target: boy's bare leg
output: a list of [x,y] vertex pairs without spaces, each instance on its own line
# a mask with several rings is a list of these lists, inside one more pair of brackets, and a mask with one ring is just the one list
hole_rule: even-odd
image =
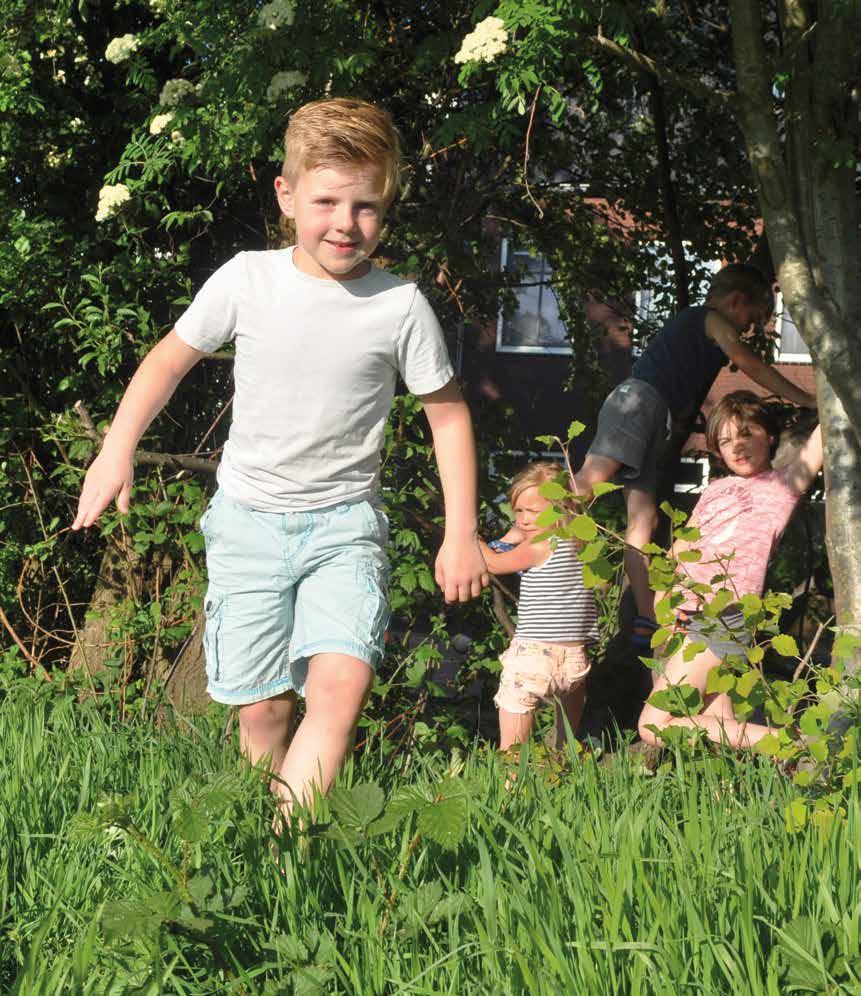
[[586,703],[586,685],[584,681],[580,685],[559,696],[556,706],[556,747],[560,748],[569,741],[569,735],[567,727],[570,727],[570,736],[573,741],[576,737]]
[[[259,702],[239,707],[240,749],[253,765],[268,757],[270,770],[276,773],[280,770],[288,749],[293,730],[296,708],[296,693],[289,691]],[[277,791],[277,782],[273,781],[270,786],[273,791]]]
[[649,583],[647,557],[639,551],[651,540],[657,523],[657,507],[655,497],[649,492],[633,488],[625,488],[625,495],[627,507],[626,545],[624,555],[624,566],[636,605],[638,615],[648,619],[654,619],[654,594]]
[[710,650],[701,651],[690,663],[683,660],[684,647],[689,643],[686,639],[684,646],[667,663],[665,673],[654,682],[654,691],[664,690],[669,684],[687,684],[698,688],[705,698],[706,706],[700,714],[690,717],[676,717],[647,703],[642,710],[638,723],[638,732],[644,742],[661,747],[663,741],[648,726],[653,725],[660,729],[669,726],[677,726],[703,729],[709,739],[716,743],[738,748],[749,748],[772,730],[760,724],[742,723],[735,719],[729,698],[725,695],[704,696],[708,673],[721,663],[720,659]]
[[315,788],[323,794],[329,789],[352,743],[356,725],[373,683],[373,672],[367,663],[349,655],[334,653],[322,653],[311,657],[305,689],[306,713],[294,736],[281,766],[280,774],[283,784],[279,784],[276,790],[283,800],[281,809],[288,818],[294,796],[308,806],[312,803]]
[[503,709],[499,709],[498,713],[500,733],[500,750],[508,750],[513,744],[522,743],[528,740],[531,734],[534,723],[534,712],[516,713]]

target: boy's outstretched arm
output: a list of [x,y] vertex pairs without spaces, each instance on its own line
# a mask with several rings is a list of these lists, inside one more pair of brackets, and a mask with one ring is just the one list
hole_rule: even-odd
[[785,398],[802,407],[817,408],[816,397],[802,390],[765,362],[745,344],[740,340],[738,334],[731,324],[716,311],[709,311],[706,320],[706,329],[709,336],[717,343],[733,364],[754,381],[772,394]]
[[470,413],[456,381],[452,379],[447,385],[439,390],[420,397],[430,425],[445,504],[445,536],[436,560],[435,577],[448,602],[465,602],[481,593],[482,588],[489,584],[489,575],[478,544],[477,527],[477,474],[475,450]]
[[87,471],[72,529],[90,526],[116,496],[119,511],[127,513],[133,476],[133,458],[137,443],[155,416],[169,399],[181,379],[205,354],[188,345],[172,330],[144,358],[128,386],[105,438],[100,452]]

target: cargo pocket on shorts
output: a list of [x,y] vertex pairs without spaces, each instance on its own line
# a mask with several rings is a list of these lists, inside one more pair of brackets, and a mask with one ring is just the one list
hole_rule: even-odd
[[212,684],[218,683],[222,670],[222,633],[225,599],[225,595],[208,590],[204,602],[205,620],[204,647],[207,677]]
[[384,637],[389,615],[388,584],[388,567],[380,567],[371,560],[362,560],[357,566],[357,580],[361,588],[363,595],[359,625],[363,631],[358,635],[362,641],[366,642],[382,656],[384,649]]

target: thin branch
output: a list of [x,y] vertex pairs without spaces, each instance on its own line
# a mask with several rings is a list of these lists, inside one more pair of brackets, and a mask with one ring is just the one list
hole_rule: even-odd
[[[156,452],[139,449],[134,452],[133,460],[135,465],[163,467],[174,470],[184,470],[209,474],[215,474],[217,467],[216,462],[193,456]],[[73,407],[79,418],[85,433],[93,442],[100,446],[104,439],[104,435],[98,431],[85,405],[79,399]]]
[[537,210],[538,211],[539,219],[543,218],[544,211],[534,197],[530,188],[528,177],[528,164],[530,153],[530,143],[537,103],[543,85],[539,85],[536,89],[532,103],[525,141],[524,163],[523,167],[524,173],[524,183],[527,195]]
[[622,46],[603,35],[599,26],[597,36],[589,38],[590,43],[619,59],[635,70],[658,79],[663,83],[687,91],[693,95],[712,103],[717,102],[723,107],[734,101],[736,96],[734,92],[720,89],[708,85],[694,78],[676,72],[635,50]]

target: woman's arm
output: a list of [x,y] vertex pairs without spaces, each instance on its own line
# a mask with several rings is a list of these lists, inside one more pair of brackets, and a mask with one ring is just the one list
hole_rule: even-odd
[[491,549],[482,539],[478,541],[488,570],[493,574],[502,575],[511,574],[537,566],[545,562],[549,557],[551,552],[550,543],[546,540],[537,542],[523,541],[515,549],[504,552],[497,552]]

